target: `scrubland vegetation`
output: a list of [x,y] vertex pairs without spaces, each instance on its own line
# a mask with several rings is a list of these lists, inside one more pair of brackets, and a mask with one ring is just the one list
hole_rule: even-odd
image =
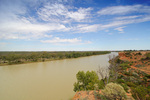
[[60,59],[71,58],[75,58],[87,56],[96,55],[111,53],[108,51],[93,51],[77,52],[48,52],[44,51],[46,52],[0,52],[0,65],[15,64],[25,63],[30,62],[45,61]]
[[[109,62],[110,62],[110,64],[108,68],[109,76],[107,75],[104,76],[103,74],[104,74],[101,68],[97,71],[97,73],[93,71],[89,72],[89,71],[85,73],[81,71],[77,73],[77,81],[74,85],[74,91],[95,91],[93,95],[96,100],[140,100],[150,100],[150,74],[146,71],[142,69],[141,69],[137,66],[135,66],[143,61],[146,67],[150,67],[149,65],[150,57],[150,53],[148,52],[122,52],[118,54],[120,55],[119,56],[111,58]],[[90,95],[87,95],[85,99],[86,100],[90,99],[87,97]],[[97,77],[101,75],[101,79]]]

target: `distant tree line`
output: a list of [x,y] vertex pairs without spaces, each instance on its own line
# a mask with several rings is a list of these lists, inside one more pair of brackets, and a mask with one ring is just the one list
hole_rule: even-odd
[[81,51],[75,52],[76,51],[72,52],[74,51],[70,52],[72,51],[68,52],[49,52],[43,51],[45,52],[0,52],[0,63],[1,65],[10,64],[16,64],[30,62],[44,61],[51,60],[61,59],[70,58],[75,58],[87,56],[95,55],[106,54],[111,52],[109,51],[83,51],[85,52]]

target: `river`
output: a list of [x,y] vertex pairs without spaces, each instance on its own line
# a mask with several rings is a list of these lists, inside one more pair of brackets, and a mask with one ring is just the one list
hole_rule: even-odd
[[57,60],[53,61],[41,62],[25,64],[13,65],[4,66],[0,66],[0,100],[68,100],[72,98],[75,93],[73,90],[73,85],[75,81],[76,83],[76,76],[77,72],[81,70],[85,71],[90,70],[98,70],[99,66],[103,67],[107,67],[109,65],[108,60],[108,56],[111,55],[116,55],[119,53],[113,52],[110,54],[100,55],[84,57],[71,59]]

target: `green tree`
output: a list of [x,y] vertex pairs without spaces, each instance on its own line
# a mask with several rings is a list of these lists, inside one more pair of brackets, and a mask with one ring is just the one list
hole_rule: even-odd
[[87,71],[86,74],[84,71],[80,71],[76,74],[77,82],[74,83],[74,91],[77,92],[75,91],[86,90],[92,90],[96,88],[97,88],[99,82],[98,77],[98,76],[95,71],[90,71],[92,72]]

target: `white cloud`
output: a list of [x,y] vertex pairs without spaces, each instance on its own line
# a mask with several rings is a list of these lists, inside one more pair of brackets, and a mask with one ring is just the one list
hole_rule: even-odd
[[101,15],[122,15],[132,13],[150,13],[150,6],[136,5],[130,5],[126,6],[114,6],[101,9],[103,10],[98,11],[98,14]]
[[44,37],[49,38],[50,38],[54,35],[51,35],[45,34]]
[[98,31],[101,25],[99,24],[87,25],[89,24],[81,24],[77,25],[75,28],[74,26],[75,33],[81,33],[94,32]]
[[109,30],[105,30],[105,32],[109,32]]
[[34,38],[41,38],[46,36],[47,38],[47,36],[46,32],[59,31],[64,31],[68,29],[64,26],[65,25],[50,23],[52,24],[45,24],[37,23],[35,24],[30,22],[26,22],[18,19],[19,20],[14,20],[2,23],[0,23],[0,38],[3,39],[19,39]]
[[90,44],[93,42],[89,41],[82,41],[81,39],[77,38],[68,39],[64,39],[57,37],[52,38],[54,39],[48,40],[41,40],[42,43],[48,43],[57,45],[61,46],[72,45],[77,45]]
[[84,20],[87,19],[90,14],[90,11],[93,9],[91,8],[79,8],[78,11],[74,12],[68,12],[67,17],[73,19],[74,19],[74,20],[79,22]]
[[68,6],[64,6],[66,5],[55,3],[57,4],[52,4],[48,3],[48,4],[38,10],[38,12],[37,12],[40,18],[45,21],[58,22],[62,22],[66,23],[71,21],[75,21],[79,22],[84,21],[89,18],[90,14],[90,10],[91,12],[92,8],[76,8]]
[[81,42],[81,40],[76,38],[70,39],[62,39],[58,37],[53,38],[55,39],[49,40],[41,40],[42,43],[77,43]]
[[[54,31],[66,31],[70,29],[68,28],[66,28],[63,24],[55,23],[41,23],[37,22],[35,18],[31,17],[21,17],[20,15],[13,13],[7,13],[6,11],[6,14],[0,17],[3,17],[0,20],[0,39],[25,39],[40,38],[44,37],[49,34],[46,34]],[[1,15],[1,11],[0,14]]]
[[[102,23],[101,22],[95,14],[93,8],[90,7],[86,8],[76,8],[73,6],[67,5],[67,3],[63,3],[64,1],[66,2],[69,0],[57,0],[49,3],[45,0],[45,3],[40,4],[41,8],[37,7],[35,7],[37,12],[35,12],[35,10],[27,8],[26,6],[21,3],[22,4],[16,4],[16,6],[15,6],[11,4],[10,5],[0,4],[0,39],[34,39],[49,38],[54,37],[56,33],[60,33],[57,36],[61,35],[66,32],[71,33],[81,33],[96,32],[102,30],[106,31],[104,32],[108,32],[109,28],[117,28],[115,29],[123,33],[123,25],[138,23],[149,21],[150,21],[150,11],[149,6],[138,5],[122,6],[118,6],[108,7],[103,9],[99,11],[99,15],[118,15],[131,14],[130,16],[121,16],[114,18],[113,16],[111,22],[106,18],[104,23]],[[59,40],[57,41],[60,42],[64,42],[62,41],[69,43],[74,40],[78,41],[81,40],[76,38],[72,39],[68,39],[54,38],[53,41]],[[132,15],[131,13],[135,13],[133,12],[145,13],[142,15],[143,14],[137,15]],[[89,23],[90,19],[96,19],[97,23],[93,21]],[[38,0],[32,2],[37,2],[34,6],[38,5],[38,1]],[[91,43],[89,42],[83,42],[86,43]],[[43,4],[47,4],[45,5],[43,7]],[[31,2],[33,1],[31,0],[29,1]],[[30,13],[34,12],[34,14]],[[49,41],[52,42],[52,40]],[[80,23],[83,22],[85,23]]]
[[134,19],[140,17],[140,15],[136,15],[132,16],[126,16],[120,17],[116,17],[115,20],[119,20],[130,19]]
[[124,25],[132,24],[144,22],[150,21],[150,15],[145,15],[147,16],[142,16],[138,18],[134,19],[130,19],[120,20],[114,20],[114,21],[104,25],[101,25],[101,28],[104,29],[116,27]]
[[124,33],[124,29],[123,28],[127,27],[125,26],[121,27],[120,27],[113,29],[119,31],[119,33]]

